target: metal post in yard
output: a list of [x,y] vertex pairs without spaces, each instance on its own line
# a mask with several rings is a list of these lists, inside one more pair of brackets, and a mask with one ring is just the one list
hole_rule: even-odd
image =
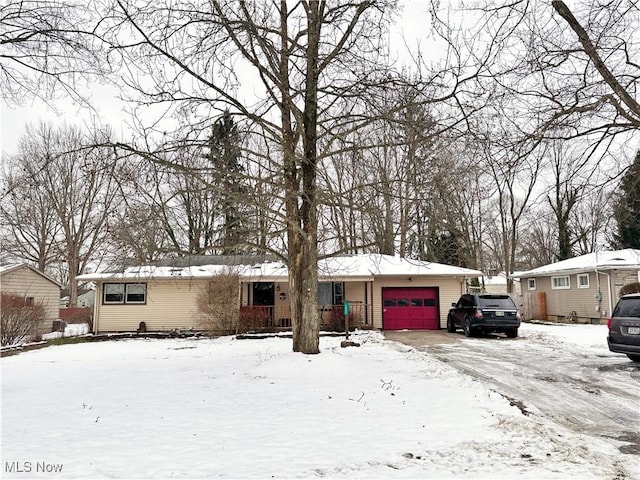
[[343,306],[343,312],[345,320],[345,337],[348,341],[349,337],[349,302],[345,300]]

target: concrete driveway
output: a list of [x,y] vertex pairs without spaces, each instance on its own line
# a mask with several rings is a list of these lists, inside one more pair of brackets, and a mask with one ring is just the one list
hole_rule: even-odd
[[431,346],[454,343],[459,341],[465,338],[462,332],[450,333],[443,329],[438,330],[401,330],[395,331],[391,330],[382,332],[386,339],[399,342],[418,349],[422,349],[421,347]]
[[581,435],[593,436],[611,443],[626,455],[620,460],[630,464],[629,470],[639,475],[619,478],[640,478],[640,434],[636,426],[640,424],[640,390],[638,382],[640,378],[640,367],[622,355],[609,353],[605,343],[598,355],[585,353],[582,343],[560,342],[533,329],[527,333],[524,324],[520,336],[512,340],[497,334],[468,339],[462,332],[450,333],[445,330],[403,331],[383,331],[385,338],[420,350],[483,383],[506,398],[526,415],[542,415]]

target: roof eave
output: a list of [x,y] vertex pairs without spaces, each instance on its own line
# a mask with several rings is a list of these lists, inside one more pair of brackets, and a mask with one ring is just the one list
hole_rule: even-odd
[[512,275],[517,278],[538,277],[554,275],[568,275],[592,272],[600,271],[621,270],[640,270],[640,265],[611,265],[603,264],[603,265],[583,267],[584,268],[575,268],[567,269],[551,270],[540,272],[530,271]]

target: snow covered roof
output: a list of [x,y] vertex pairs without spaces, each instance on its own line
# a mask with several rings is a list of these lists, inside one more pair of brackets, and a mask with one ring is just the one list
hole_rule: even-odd
[[0,265],[0,275],[6,274],[21,268],[27,268],[51,282],[61,288],[61,284],[55,280],[44,273],[33,267],[25,263],[11,263],[9,264],[4,264]]
[[361,277],[408,275],[423,276],[473,276],[482,275],[481,271],[432,262],[408,259],[403,257],[377,254],[358,254],[360,255],[328,257],[320,261],[318,266],[320,277],[348,277],[352,276]]
[[[395,276],[399,275],[416,276],[458,276],[465,277],[481,275],[481,271],[435,263],[377,254],[361,254],[357,255],[328,257],[319,261],[318,266],[319,278],[347,278],[354,277],[372,279],[377,276]],[[244,280],[286,280],[288,276],[288,268],[283,262],[264,262],[262,263],[230,266],[226,265],[205,265],[181,267],[161,266],[148,266],[130,267],[121,272],[113,272],[86,274],[76,277],[82,281],[131,280],[175,278],[211,278],[217,275],[230,272],[236,273]]]
[[640,270],[640,250],[636,249],[624,249],[615,251],[605,251],[595,252],[539,267],[528,271],[514,273],[513,276],[522,278],[527,277],[544,276],[552,274],[561,273],[567,274],[598,270],[625,269],[636,269]]
[[483,281],[485,285],[487,285],[502,286],[507,285],[507,278],[504,272],[501,272],[497,274],[492,276],[486,275],[483,277]]
[[18,268],[22,266],[24,264],[16,263],[13,263],[9,264],[4,264],[0,265],[0,274],[3,274],[9,272]]

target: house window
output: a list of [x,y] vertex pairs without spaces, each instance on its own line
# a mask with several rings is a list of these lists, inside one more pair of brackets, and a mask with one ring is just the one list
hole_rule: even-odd
[[532,278],[528,279],[528,290],[536,290],[536,280],[535,278]]
[[344,282],[318,282],[318,305],[340,305],[344,303]]
[[578,288],[589,288],[590,284],[589,283],[589,274],[587,273],[585,274],[578,274],[577,277],[577,284]]
[[333,305],[342,305],[344,302],[344,283],[342,282],[334,282],[333,285]]
[[133,283],[129,284],[119,283],[105,283],[104,285],[103,304],[146,304],[146,284],[140,283]]
[[124,299],[124,284],[104,284],[104,304],[114,304],[123,303]]
[[552,277],[552,289],[569,289],[570,287],[570,283],[569,276],[559,276],[557,277]]
[[146,303],[146,284],[126,284],[125,287],[126,295],[125,299],[125,303],[142,304]]
[[33,306],[34,304],[34,297],[25,297],[25,306]]

